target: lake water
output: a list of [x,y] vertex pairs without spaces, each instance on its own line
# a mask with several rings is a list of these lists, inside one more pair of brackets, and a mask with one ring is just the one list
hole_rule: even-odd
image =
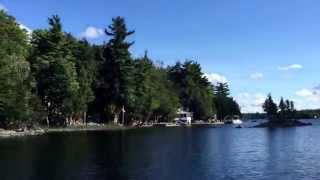
[[286,180],[301,179],[320,179],[320,124],[314,121],[314,126],[294,128],[274,129],[245,128],[239,129],[230,127],[216,128],[176,128],[142,129],[125,131],[109,132],[54,133],[43,136],[8,139],[0,139],[0,180],[11,179],[29,179],[34,180],[41,179],[104,179],[125,180],[129,179],[138,180],[148,179],[153,180],[168,180],[175,179],[179,180],[198,179],[276,179]]

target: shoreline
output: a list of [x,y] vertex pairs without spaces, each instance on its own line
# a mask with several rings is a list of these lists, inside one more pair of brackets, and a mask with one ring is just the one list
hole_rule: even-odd
[[[119,131],[137,129],[157,128],[162,127],[170,128],[175,127],[179,127],[177,126],[154,126],[156,125],[150,126],[124,126],[112,124],[106,124],[88,123],[87,125],[81,124],[77,125],[73,125],[65,127],[39,127],[35,129],[17,131],[19,130],[10,130],[0,129],[0,138],[20,137],[31,136],[36,136],[43,135],[51,133],[75,132],[82,132],[103,131]],[[199,123],[201,124],[193,124],[194,127],[216,127],[222,124]]]
[[[177,126],[142,126],[136,127],[138,126],[125,126],[113,124],[106,124],[88,123],[87,125],[81,124],[68,126],[66,127],[54,127],[50,128],[44,127],[39,127],[35,129],[27,130],[10,130],[0,129],[0,139],[3,138],[17,137],[38,136],[43,135],[51,133],[76,132],[82,132],[105,131],[120,131],[136,129],[156,128],[163,127],[170,128],[175,127],[179,127]],[[313,124],[311,123],[307,123],[296,120],[289,123],[277,124],[269,122],[262,123],[252,127],[250,128],[273,128],[280,127],[278,128],[293,127],[309,126]],[[206,123],[195,123],[191,125],[193,126],[191,127],[218,127],[222,124]]]
[[128,126],[123,126],[111,124],[104,124],[100,125],[89,125],[73,126],[65,127],[49,128],[45,129],[46,133],[64,132],[73,132],[90,131],[114,131],[123,130],[127,130],[135,128],[136,127]]
[[295,120],[291,121],[277,122],[273,122],[271,121],[265,122],[255,126],[252,127],[254,128],[282,128],[295,127],[312,126],[312,123],[303,122],[298,120]]
[[127,130],[136,128],[137,127],[127,126],[123,126],[111,124],[104,124],[98,125],[100,124],[97,124],[93,125],[79,125],[64,127],[48,128],[44,127],[40,127],[36,129],[20,131],[14,130],[10,130],[0,129],[0,138],[21,137],[32,136],[36,136],[43,135],[51,133],[74,132],[82,132],[89,131],[87,132],[94,131],[114,131]]

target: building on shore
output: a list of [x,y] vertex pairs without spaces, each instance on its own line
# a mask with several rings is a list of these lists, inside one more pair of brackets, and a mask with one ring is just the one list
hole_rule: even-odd
[[193,114],[192,112],[184,111],[183,109],[179,108],[176,114],[177,114],[177,116],[174,120],[176,123],[181,124],[187,125],[191,125],[193,118]]

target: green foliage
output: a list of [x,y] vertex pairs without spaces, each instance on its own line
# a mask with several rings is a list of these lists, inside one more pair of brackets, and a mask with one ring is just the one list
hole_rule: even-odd
[[199,119],[206,119],[214,114],[215,109],[213,103],[213,90],[212,86],[209,81],[205,78],[203,72],[202,74],[201,68],[199,64],[193,61],[186,61],[182,64],[179,62],[173,66],[169,68],[169,75],[170,79],[174,84],[174,86],[179,97],[181,106],[185,109],[194,113],[194,118]]
[[273,100],[271,94],[269,94],[263,105],[263,109],[265,113],[266,112],[269,119],[273,121],[276,120],[277,120],[277,116],[278,108],[276,104]]
[[30,70],[29,63],[25,60],[28,54],[28,50],[27,35],[25,31],[21,30],[13,17],[8,15],[4,11],[0,11],[0,35],[1,33],[0,42],[0,123],[6,126],[16,124],[18,120],[20,123],[25,122],[29,120],[31,112],[30,111],[31,85]]
[[110,121],[114,119],[122,119],[120,112],[123,106],[126,111],[125,117],[126,123],[130,123],[134,120],[145,121],[172,121],[179,107],[193,112],[195,118],[205,120],[217,113],[221,117],[231,114],[240,114],[240,109],[237,103],[229,96],[230,92],[227,84],[219,84],[216,88],[205,78],[199,64],[193,61],[179,62],[173,66],[165,68],[154,63],[145,52],[145,57],[133,59],[129,50],[134,43],[127,40],[134,32],[127,29],[124,18],[118,17],[112,19],[112,24],[105,30],[108,40],[103,46],[92,45],[85,40],[80,40],[63,31],[63,27],[59,17],[55,15],[48,19],[49,28],[34,30],[30,38],[26,32],[20,29],[14,18],[0,10],[0,121],[2,125],[25,124],[48,120],[53,124],[65,125],[71,120],[86,118],[88,113],[90,117],[101,115],[97,118],[104,121]]
[[160,67],[156,67],[146,54],[143,58],[137,59],[135,62],[135,73],[134,85],[135,89],[134,94],[135,100],[133,103],[132,110],[134,118],[140,120],[144,121],[148,121],[152,118],[152,120],[163,121],[170,121],[176,112],[178,108],[178,99],[173,89],[172,83],[168,79],[166,70]]
[[227,117],[230,116],[241,115],[240,108],[237,102],[231,97],[229,97],[230,92],[229,87],[227,83],[218,83],[214,88],[215,97],[214,100],[215,106],[217,110],[217,118],[221,120],[223,120]]
[[218,83],[216,87],[215,85],[215,89],[214,91],[216,96],[219,97],[227,97],[231,94],[230,93],[229,87],[227,83]]
[[102,65],[102,69],[100,70],[101,78],[100,84],[99,91],[100,98],[104,99],[103,105],[101,104],[103,108],[101,113],[107,113],[116,118],[120,111],[122,107],[129,108],[132,104],[134,100],[134,96],[133,94],[134,88],[133,84],[134,64],[133,60],[129,51],[130,46],[134,44],[126,41],[126,38],[134,33],[134,31],[128,31],[126,27],[124,19],[121,17],[117,17],[112,19],[112,23],[105,31],[107,35],[111,37],[108,43],[104,45],[102,57],[104,61]]
[[290,120],[294,120],[296,117],[297,112],[296,111],[294,106],[294,102],[289,100],[284,100],[282,96],[279,103],[279,106],[276,105],[273,100],[271,94],[269,94],[263,105],[263,109],[267,114],[268,119],[275,122],[280,123]]
[[294,102],[287,99],[288,100],[284,100],[281,96],[281,99],[279,105],[279,120],[290,120],[295,118],[296,112],[294,105]]
[[74,96],[73,103],[73,109],[75,116],[79,117],[84,113],[88,111],[88,106],[94,99],[94,95],[92,87],[97,74],[96,69],[95,51],[93,47],[85,40],[78,40],[74,38],[71,34],[67,34],[68,47],[70,48],[75,61],[75,68],[77,75],[77,81],[79,84],[78,90]]
[[66,118],[73,115],[74,111],[74,99],[76,99],[79,88],[79,84],[77,80],[77,74],[75,66],[75,58],[68,43],[66,36],[62,31],[62,25],[58,16],[54,16],[48,20],[50,26],[48,30],[37,30],[33,33],[31,43],[33,48],[30,60],[33,74],[37,82],[37,94],[41,99],[43,104],[47,109],[48,114],[52,117],[65,119]]

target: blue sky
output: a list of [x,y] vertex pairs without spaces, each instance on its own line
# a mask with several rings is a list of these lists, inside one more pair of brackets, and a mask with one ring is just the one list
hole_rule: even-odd
[[230,85],[232,94],[241,104],[243,112],[250,112],[261,111],[260,105],[267,93],[271,92],[276,99],[282,96],[295,100],[298,109],[307,108],[320,108],[320,74],[319,70],[320,60],[320,1],[314,0],[270,0],[266,1],[258,0],[203,0],[199,1],[189,0],[118,0],[114,1],[104,0],[93,0],[89,1],[81,0],[74,1],[52,0],[34,0],[30,1],[12,0],[0,0],[0,7],[4,8],[11,14],[16,17],[18,22],[31,29],[43,28],[47,27],[47,18],[53,14],[61,15],[65,31],[70,32],[79,37],[86,36],[93,43],[102,43],[106,38],[101,31],[111,22],[111,18],[119,15],[125,17],[129,28],[136,30],[135,35],[131,37],[136,43],[132,49],[133,56],[141,56],[146,49],[154,60],[159,60],[167,64],[172,64],[178,60],[193,59],[199,62],[202,66],[204,71],[212,81],[227,81]]

